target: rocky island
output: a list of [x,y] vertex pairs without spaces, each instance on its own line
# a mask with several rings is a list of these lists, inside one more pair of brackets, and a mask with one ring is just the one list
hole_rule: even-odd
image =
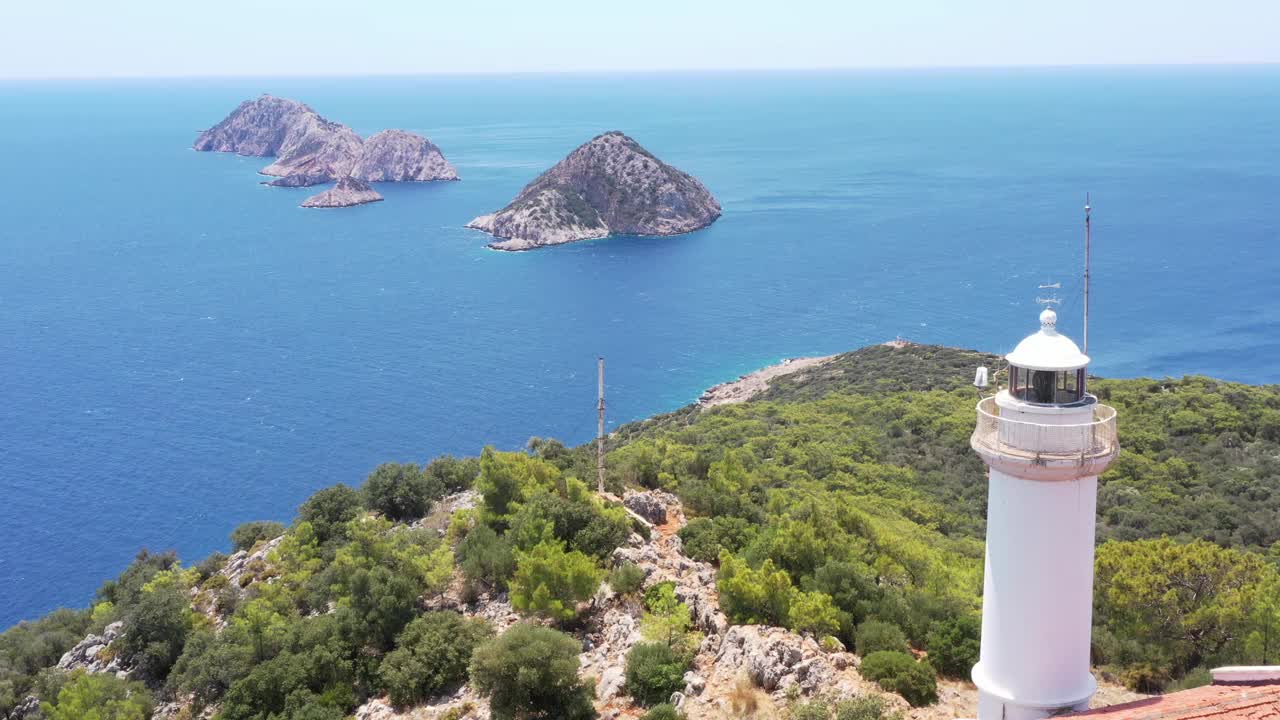
[[308,208],[339,208],[381,201],[385,198],[372,189],[368,183],[351,175],[346,175],[339,179],[335,186],[308,198],[301,203],[301,207]]
[[708,226],[721,215],[721,205],[697,179],[661,161],[631,138],[616,130],[595,137],[528,184],[510,204],[494,213],[475,218],[466,226],[489,233],[497,239],[489,245],[498,250],[518,251],[619,234],[667,236],[686,233]]
[[421,182],[459,179],[456,170],[445,158],[437,146],[424,137],[401,130],[384,130],[366,139],[351,173],[366,182]]
[[217,125],[201,133],[192,146],[197,151],[231,152],[246,156],[276,158],[260,173],[279,178],[266,184],[282,187],[307,187],[347,178],[363,182],[421,182],[458,179],[458,174],[437,146],[424,137],[401,130],[384,130],[364,140],[348,126],[328,120],[302,102],[265,95],[243,102]]

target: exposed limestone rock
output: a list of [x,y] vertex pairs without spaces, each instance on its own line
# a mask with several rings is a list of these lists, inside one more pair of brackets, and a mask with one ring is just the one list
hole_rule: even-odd
[[605,670],[599,677],[597,685],[597,698],[602,701],[608,701],[622,694],[625,683],[625,671],[623,667],[614,666]]
[[301,207],[308,208],[339,208],[381,201],[383,197],[375,191],[365,182],[350,175],[345,175],[338,180],[334,187],[307,198],[301,203]]
[[684,695],[688,696],[701,694],[707,685],[705,679],[693,671],[689,671],[684,674],[683,679],[685,683]]
[[475,508],[480,503],[481,497],[478,492],[471,490],[466,490],[456,493],[447,495],[434,505],[429,515],[411,523],[411,528],[433,530],[443,537],[449,526],[454,513],[463,510],[469,510]]
[[597,698],[605,703],[623,694],[623,687],[626,655],[640,639],[639,624],[641,610],[637,603],[632,602],[618,604],[596,614],[590,619],[584,639],[585,650],[579,655],[580,675],[597,677]]
[[260,542],[248,550],[242,550],[235,553],[230,556],[219,573],[226,577],[230,586],[237,588],[245,588],[252,582],[257,580],[265,567],[268,555],[277,548],[284,539],[283,535],[264,542]]
[[[323,117],[306,105],[292,100],[265,95],[243,103],[217,125],[201,133],[192,146],[199,151],[233,152],[250,156],[275,156],[276,160],[259,172],[279,178],[265,184],[282,187],[307,187],[337,180],[350,175],[363,182],[457,180],[457,173],[438,148],[426,138],[400,130],[383,131],[364,141],[351,128]],[[357,202],[351,198],[327,200],[328,204],[307,207],[343,207],[381,199],[365,195]]]
[[[798,636],[781,628],[761,626],[732,626],[724,635],[714,656],[699,655],[697,668],[705,679],[704,696],[719,697],[721,692],[711,693],[710,688],[728,688],[744,674],[756,686],[780,700],[793,692],[805,697],[819,694],[836,699],[876,691],[874,686],[864,682],[854,669],[851,656],[838,663],[834,654],[826,654],[811,638]],[[897,704],[905,706],[905,702],[896,697]]]
[[28,696],[22,701],[15,705],[7,717],[7,720],[41,720],[45,717],[41,711],[40,704],[40,699],[34,696]]
[[386,130],[375,134],[364,141],[361,153],[351,171],[352,175],[368,182],[398,182],[453,181],[459,179],[456,170],[445,158],[439,148],[424,137],[401,130]]
[[465,590],[466,583],[460,571],[456,571],[448,589],[439,595],[425,600],[423,604],[425,611],[451,610],[472,617],[481,617],[488,621],[498,634],[519,621],[520,616],[511,606],[506,593],[482,593],[468,600]]
[[633,491],[627,491],[624,496],[623,505],[653,525],[665,525],[667,521],[666,505],[656,495],[649,493],[641,493]]
[[318,176],[330,181],[347,174],[360,153],[362,141],[349,127],[325,119],[306,105],[293,100],[264,95],[256,99],[244,102],[221,122],[200,134],[193,146],[198,151],[234,152],[250,156],[276,156],[276,161],[259,171],[266,176],[298,176],[284,184],[294,187],[304,179],[313,180]]
[[258,98],[241,103],[233,112],[215,126],[201,133],[192,146],[198,151],[231,152],[246,156],[266,157],[280,154],[281,150],[296,142],[296,129],[304,116],[316,114],[309,107],[296,101],[264,94]]
[[274,187],[309,187],[327,183],[333,181],[329,175],[322,173],[316,173],[314,174],[293,174],[262,183]]
[[149,720],[211,720],[216,714],[217,706],[206,707],[200,714],[192,714],[191,709],[193,700],[192,696],[185,696],[178,699],[160,703],[155,708]]
[[447,717],[453,720],[489,720],[490,714],[487,699],[482,698],[467,686],[462,686],[449,695],[434,699],[402,713],[397,713],[386,698],[372,698],[354,711],[355,720],[442,720]]
[[109,649],[110,644],[123,634],[123,623],[118,621],[106,626],[101,635],[90,634],[61,656],[56,668],[69,671],[79,669],[92,673],[113,673],[120,677],[127,677],[128,671],[114,652]]
[[276,176],[303,175],[323,175],[332,179],[341,177],[349,173],[361,151],[362,141],[356,133],[345,125],[328,120],[314,113],[303,116],[291,132],[290,140],[277,155],[276,161],[259,171],[261,174]]
[[720,204],[696,178],[662,162],[622,132],[613,131],[594,137],[526,186],[508,206],[494,213],[475,218],[466,226],[486,232],[498,238],[489,247],[502,250],[517,251],[618,234],[647,235],[676,235],[703,228],[715,221],[721,214]]

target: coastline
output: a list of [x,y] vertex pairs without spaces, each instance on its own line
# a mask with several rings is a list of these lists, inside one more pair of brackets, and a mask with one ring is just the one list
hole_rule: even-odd
[[703,392],[696,402],[699,407],[708,408],[745,402],[762,393],[768,389],[772,380],[806,370],[818,367],[832,360],[836,355],[825,356],[786,358],[779,362],[741,376],[737,379],[715,385]]

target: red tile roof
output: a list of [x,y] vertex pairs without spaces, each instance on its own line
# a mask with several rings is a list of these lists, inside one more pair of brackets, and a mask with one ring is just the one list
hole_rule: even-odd
[[1216,684],[1136,701],[1069,714],[1063,717],[1097,720],[1189,720],[1203,718],[1214,720],[1280,720],[1280,680],[1260,683]]

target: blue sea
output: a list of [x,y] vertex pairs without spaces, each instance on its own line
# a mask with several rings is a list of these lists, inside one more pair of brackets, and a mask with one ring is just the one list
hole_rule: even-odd
[[[1280,67],[1238,67],[122,81],[0,84],[0,588],[0,627],[60,606],[85,606],[102,580],[119,572],[139,548],[176,549],[189,562],[228,547],[228,531],[245,520],[291,518],[297,504],[320,486],[359,482],[375,464],[522,446],[531,435],[582,443],[595,432],[595,357],[607,356],[610,426],[683,406],[708,386],[789,356],[834,353],[896,338],[1005,351],[1035,327],[1041,284],[1061,283],[1063,325],[1078,335],[1085,193],[1092,193],[1094,273],[1090,346],[1098,373],[1113,376],[1205,374],[1254,383],[1280,382]],[[673,238],[621,237],[518,254],[495,253],[464,222],[504,205],[523,185],[583,141],[606,129],[622,129],[664,160],[699,177],[720,199],[725,215],[707,230]],[[242,100],[265,92],[296,98],[365,135],[395,126],[431,137],[459,169],[461,183],[380,186],[383,203],[336,211],[300,210],[308,190],[266,188],[256,172],[270,160],[192,152],[190,142]]]

